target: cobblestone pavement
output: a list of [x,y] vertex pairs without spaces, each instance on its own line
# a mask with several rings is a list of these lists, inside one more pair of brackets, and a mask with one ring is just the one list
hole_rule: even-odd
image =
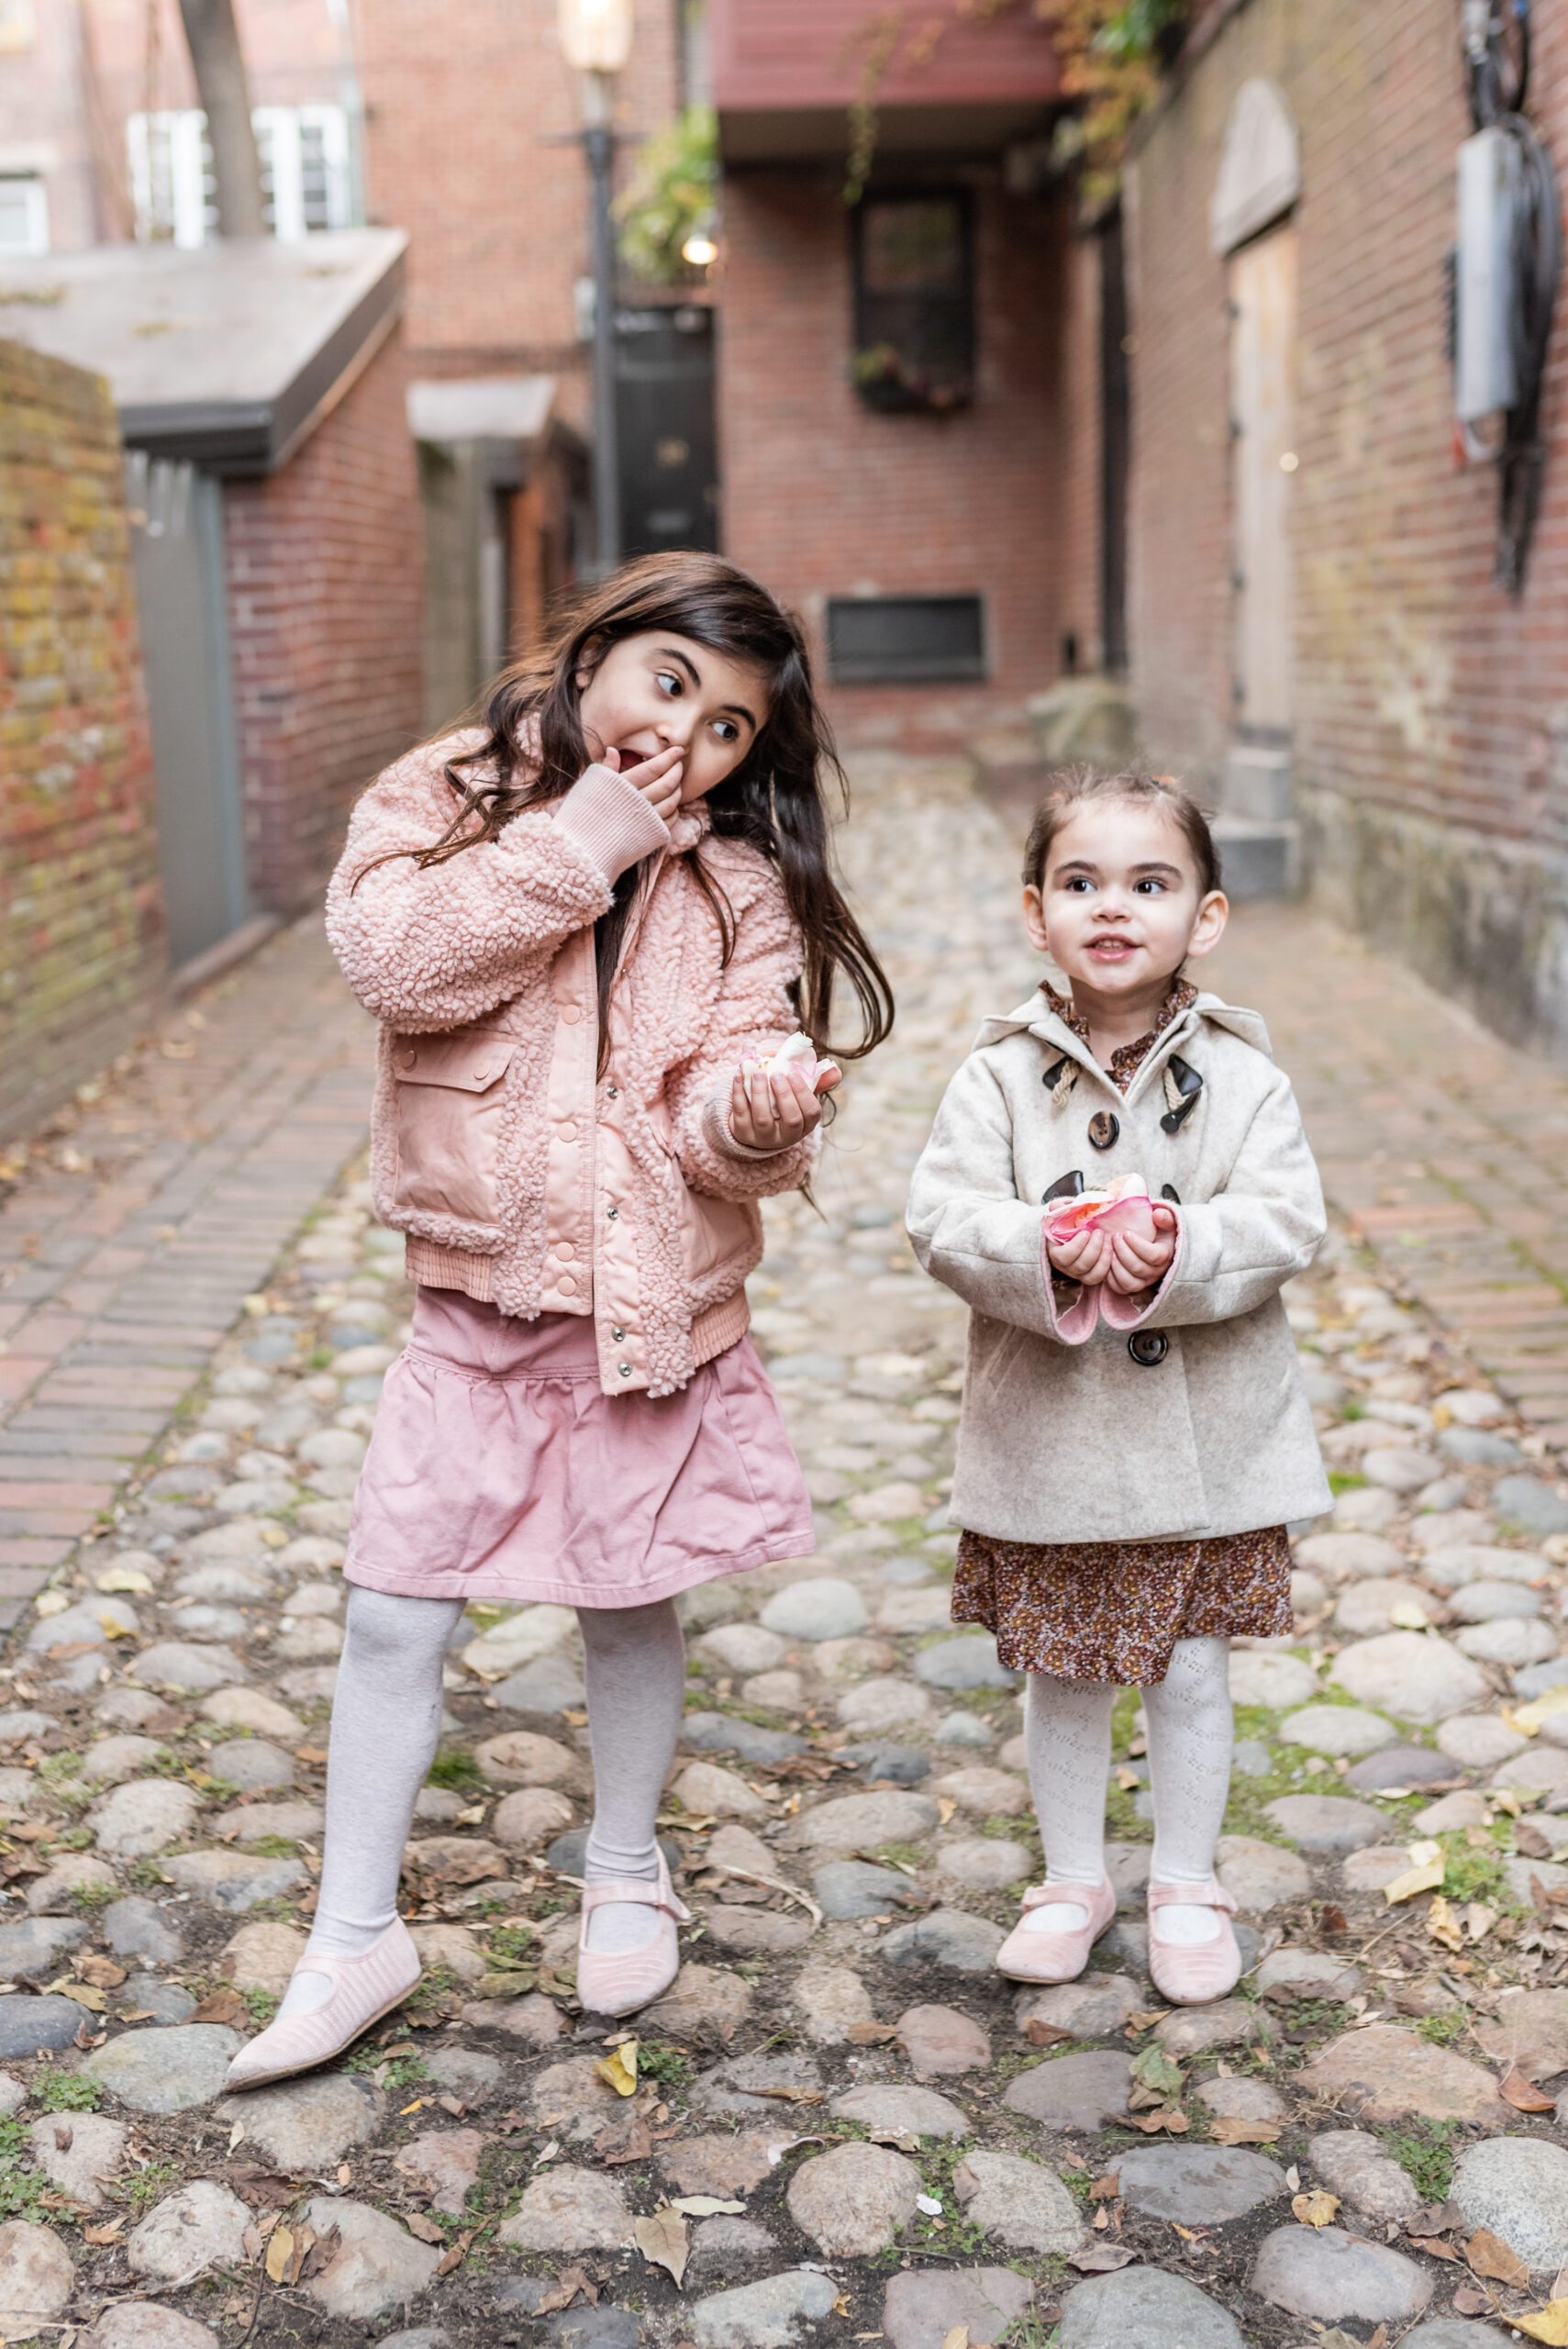
[[[1512,1069],[1531,1076],[1530,1163],[1548,1179],[1555,1080],[1456,1028],[1471,1058],[1452,1083],[1418,1052],[1419,996],[1330,941],[1314,947],[1310,985],[1280,976],[1251,917],[1227,952],[1300,1071],[1338,1196],[1389,1253],[1377,1258],[1347,1226],[1288,1299],[1338,1488],[1333,1517],[1297,1542],[1297,1637],[1237,1646],[1238,1764],[1222,1871],[1240,1907],[1249,1970],[1238,1996],[1206,2009],[1162,2011],[1143,1974],[1149,1825],[1143,1739],[1134,1694],[1119,1712],[1107,1800],[1121,1910],[1080,1983],[1018,1991],[989,1970],[1019,1887],[1041,1865],[1024,1777],[1013,1676],[985,1637],[948,1621],[953,1535],[942,1526],[964,1314],[915,1269],[897,1219],[937,1092],[981,1010],[1010,1004],[1030,976],[1011,924],[1013,847],[955,772],[867,780],[848,854],[898,985],[895,1043],[848,1086],[817,1208],[795,1199],[769,1208],[769,1255],[751,1287],[817,1511],[817,1553],[691,1594],[692,1694],[665,1831],[695,1917],[673,1991],[626,2035],[584,2019],[572,1998],[586,1724],[573,1620],[563,1609],[489,1610],[452,1654],[440,1754],[406,1854],[407,1906],[428,1970],[421,1992],[339,2067],[240,2099],[219,2093],[228,2055],[272,2009],[303,1943],[317,1868],[347,1511],[380,1383],[406,1323],[398,1244],[371,1222],[361,1168],[324,1191],[308,1230],[272,1266],[266,1251],[309,1191],[302,1170],[233,1289],[186,1319],[179,1412],[25,1616],[0,1694],[0,2334],[101,2349],[662,2343],[728,2349],[884,2340],[893,2349],[1477,2349],[1542,2307],[1568,2262],[1568,2166],[1554,2093],[1568,2070],[1568,1510],[1548,1441],[1496,1340],[1441,1286],[1459,1229],[1384,1210],[1431,1204],[1395,1154],[1440,1156],[1449,1121],[1470,1119],[1475,1166],[1502,1146]],[[320,1162],[352,1149],[362,1033],[316,980],[295,996],[293,1040],[246,1009],[247,981],[196,1037],[250,1017],[253,1139],[212,1161],[229,1129],[204,1103],[206,1192],[318,1104]],[[54,1172],[24,1175],[0,1230],[74,1236],[102,1195],[61,1153],[93,1154],[93,1129],[50,1142]],[[1550,1245],[1473,1208],[1485,1302]],[[1365,994],[1368,1029],[1340,1067],[1323,996]]]

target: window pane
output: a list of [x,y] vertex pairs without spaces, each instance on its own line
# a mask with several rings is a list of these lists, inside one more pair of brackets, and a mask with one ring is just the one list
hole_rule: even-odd
[[951,199],[867,203],[863,220],[862,279],[867,292],[895,294],[961,294],[965,281],[963,220],[960,205]]

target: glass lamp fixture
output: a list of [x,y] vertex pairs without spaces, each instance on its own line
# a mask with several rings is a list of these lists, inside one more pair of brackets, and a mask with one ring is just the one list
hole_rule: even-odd
[[624,70],[630,56],[634,28],[634,0],[559,0],[558,16],[560,44],[568,63],[578,72],[613,75]]
[[690,266],[707,267],[717,261],[718,254],[716,216],[710,211],[703,214],[695,223],[682,247],[682,257]]

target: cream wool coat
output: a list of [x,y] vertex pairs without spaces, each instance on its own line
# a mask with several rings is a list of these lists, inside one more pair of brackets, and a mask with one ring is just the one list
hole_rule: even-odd
[[[1123,1097],[1040,992],[1009,1018],[988,1020],[949,1087],[911,1184],[906,1223],[919,1262],[972,1307],[967,1374],[951,1513],[953,1523],[999,1540],[1049,1544],[1219,1536],[1318,1516],[1331,1501],[1279,1288],[1310,1264],[1327,1228],[1320,1186],[1289,1083],[1273,1063],[1262,1019],[1206,993],[1162,1033]],[[1156,1291],[1129,1299],[1053,1280],[1043,1251],[1043,1193],[1075,1169],[1091,1190],[1123,1174],[1141,1174],[1156,1199],[1168,1185],[1178,1197],[1176,1256]],[[1165,1078],[1174,1055],[1203,1081],[1187,1113],[1168,1131],[1181,1093]],[[1094,1147],[1088,1124],[1101,1111],[1117,1122],[1110,1148]]]
[[[411,752],[379,777],[358,803],[327,901],[328,936],[352,990],[382,1024],[370,1166],[377,1217],[408,1235],[409,1276],[428,1286],[453,1287],[520,1319],[593,1307],[602,1390],[670,1395],[747,1330],[744,1281],[763,1254],[759,1197],[799,1186],[817,1158],[817,1138],[763,1153],[736,1143],[727,1119],[731,1080],[743,1050],[771,1051],[796,1024],[790,989],[802,969],[801,945],[774,869],[747,844],[709,835],[706,807],[680,810],[669,829],[613,770],[593,766],[562,799],[516,817],[495,840],[423,871],[403,853],[439,839],[457,807],[442,763],[484,738],[467,733]],[[617,878],[642,858],[652,860],[611,993],[608,1066],[599,1074],[593,924],[611,905]],[[734,914],[735,952],[722,966],[715,914],[690,870],[697,844]]]

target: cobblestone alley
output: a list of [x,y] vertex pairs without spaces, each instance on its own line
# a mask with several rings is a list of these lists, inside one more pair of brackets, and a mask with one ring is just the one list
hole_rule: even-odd
[[[945,1507],[966,1316],[914,1267],[899,1215],[933,1104],[978,1019],[1029,991],[1008,821],[939,767],[863,774],[845,857],[900,997],[895,1041],[848,1084],[816,1198],[771,1204],[752,1326],[781,1389],[818,1514],[816,1556],[698,1590],[685,1604],[692,1695],[663,1825],[694,1918],[674,1990],[621,2032],[584,2024],[573,1998],[576,1888],[591,1786],[573,1618],[547,1606],[467,1621],[449,1664],[446,1736],[406,1855],[406,1908],[428,1969],[420,1992],[339,2067],[236,2099],[219,2093],[229,2056],[276,2008],[311,1912],[349,1506],[380,1386],[409,1311],[398,1241],[373,1224],[361,1160],[371,1039],[306,924],[207,996],[0,1174],[0,1561],[14,1631],[0,1698],[0,2337],[108,2349],[539,2343],[788,2349],[790,2343],[1184,2349],[1488,2349],[1555,2299],[1568,2261],[1568,2156],[1554,2099],[1568,2068],[1568,1531],[1567,1080],[1505,1048],[1393,968],[1293,912],[1248,910],[1216,965],[1222,990],[1263,1010],[1303,1097],[1339,1219],[1319,1264],[1288,1296],[1339,1498],[1296,1545],[1296,1639],[1235,1649],[1236,1774],[1221,1874],[1240,1902],[1249,1973],[1216,2007],[1162,2011],[1143,1974],[1149,1798],[1136,1696],[1120,1705],[1108,1809],[1123,1911],[1079,1983],[1030,1992],[990,1971],[1023,1885],[1040,1875],[1014,1683],[986,1634],[951,1630]],[[1568,2297],[1531,2337],[1568,2341]]]

